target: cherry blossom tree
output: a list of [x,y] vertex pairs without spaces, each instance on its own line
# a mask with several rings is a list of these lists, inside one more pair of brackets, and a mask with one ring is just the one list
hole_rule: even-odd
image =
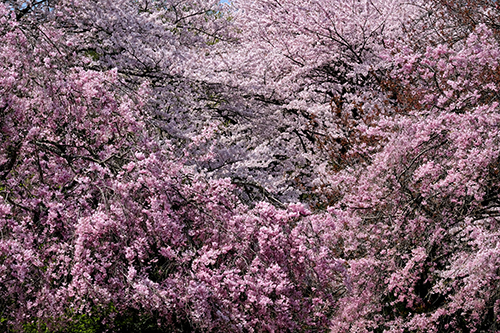
[[[441,1],[426,3],[368,2],[260,1],[256,2],[236,2],[240,12],[236,19],[242,33],[239,53],[228,53],[226,82],[232,82],[268,116],[259,124],[265,133],[273,133],[263,143],[272,153],[283,152],[285,162],[301,157],[306,163],[292,163],[292,173],[308,189],[307,194],[317,181],[307,175],[308,169],[331,175],[321,180],[320,207],[328,204],[338,226],[332,236],[342,243],[339,256],[346,261],[352,288],[341,300],[341,305],[332,322],[333,331],[496,331],[498,327],[498,171],[498,107],[496,83],[498,79],[498,28],[495,24],[499,9],[495,2],[471,1],[460,3]],[[276,117],[275,133],[265,125],[272,123],[272,116]]]
[[337,193],[338,203],[332,210],[345,229],[339,233],[346,245],[342,258],[347,260],[355,291],[344,299],[342,309],[333,325],[334,331],[375,330],[391,331],[494,332],[498,330],[499,312],[498,183],[498,107],[497,82],[499,45],[496,28],[490,24],[489,17],[498,13],[495,3],[484,9],[484,3],[469,2],[489,14],[468,25],[464,24],[464,12],[452,12],[446,4],[436,3],[422,9],[406,35],[392,40],[385,55],[393,66],[381,85],[389,94],[394,110],[393,115],[382,117],[370,126],[362,128],[375,145],[376,153],[371,153],[370,145],[362,143],[356,148],[370,158],[360,165],[352,166],[331,176],[330,182]]
[[500,63],[499,7],[495,1],[351,1],[329,0],[235,1],[231,6],[208,0],[136,1],[3,1],[0,8],[0,327],[6,331],[47,332],[114,331],[185,332],[498,332],[500,313],[499,187],[500,127],[498,86]]
[[[150,127],[149,96],[157,92],[145,82],[134,91],[124,90],[120,71],[80,67],[81,55],[68,46],[69,37],[50,20],[33,25],[8,7],[1,5],[1,124],[0,281],[2,329],[17,331],[76,331],[84,324],[85,329],[121,331],[279,331],[287,330],[304,331],[326,329],[339,297],[346,289],[345,266],[335,255],[335,241],[328,236],[335,226],[329,214],[313,214],[299,203],[280,210],[264,202],[252,209],[240,203],[231,192],[234,187],[228,179],[211,179],[197,170],[191,161],[209,159],[209,155],[192,155],[189,146],[183,151],[157,133],[157,127]],[[206,136],[191,139],[192,145],[203,145]]]
[[235,116],[231,118],[235,125],[228,123],[225,141],[239,140],[239,145],[245,148],[242,153],[231,151],[234,161],[222,158],[211,167],[218,170],[225,169],[228,175],[260,184],[284,201],[300,199],[320,204],[326,198],[316,199],[311,190],[322,185],[319,175],[322,169],[343,168],[355,154],[351,149],[357,136],[352,133],[358,125],[368,123],[381,114],[393,112],[385,106],[388,102],[387,93],[379,86],[391,64],[380,55],[386,48],[385,41],[402,35],[404,26],[414,14],[415,8],[399,1],[333,1],[235,1],[233,15],[238,34],[235,43],[234,38],[216,45],[216,53],[212,65],[219,73],[208,78],[220,85],[224,84],[227,90],[220,108],[229,115],[237,113],[232,110],[245,110],[245,118]]

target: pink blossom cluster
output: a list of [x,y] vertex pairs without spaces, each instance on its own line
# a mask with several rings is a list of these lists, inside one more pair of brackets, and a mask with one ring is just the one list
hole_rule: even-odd
[[213,0],[118,1],[61,0],[57,2],[19,0],[0,3],[0,329],[13,332],[128,331],[203,332],[498,332],[500,328],[500,96],[500,8],[496,1],[279,0],[237,1],[228,6]]
[[[27,327],[63,331],[75,320],[75,313],[98,317],[103,309],[114,308],[104,319],[109,330],[120,329],[112,317],[139,314],[138,318],[152,318],[161,329],[171,331],[272,331],[317,329],[329,325],[329,314],[336,308],[337,296],[345,291],[345,265],[335,255],[336,243],[327,236],[336,226],[328,214],[313,214],[301,204],[288,205],[284,210],[263,202],[252,208],[241,204],[233,194],[234,186],[229,179],[209,179],[188,163],[193,158],[187,150],[183,158],[170,142],[157,135],[157,129],[148,127],[147,98],[148,88],[143,86],[136,95],[121,90],[118,70],[100,71],[80,67],[75,63],[79,56],[54,47],[65,41],[52,27],[40,26],[32,32],[19,25],[7,7],[0,5],[1,15],[6,23],[1,30],[1,110],[0,283],[2,324],[5,329],[22,330]],[[30,33],[40,33],[38,42]],[[191,144],[204,143],[201,137]]]

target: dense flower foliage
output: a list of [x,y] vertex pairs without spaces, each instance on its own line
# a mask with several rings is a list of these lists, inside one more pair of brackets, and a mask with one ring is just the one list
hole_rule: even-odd
[[300,0],[235,1],[229,6],[210,0],[26,1],[0,3],[0,330],[18,332],[329,332],[498,332],[500,317],[500,98],[498,93],[500,77],[500,8],[496,1]]
[[[147,128],[149,114],[141,110],[145,104],[143,98],[152,90],[142,85],[134,95],[121,91],[117,70],[96,71],[72,65],[78,57],[56,47],[65,41],[58,31],[44,26],[28,31],[16,21],[6,7],[2,5],[2,81],[1,230],[1,304],[3,325],[12,329],[65,330],[77,313],[101,317],[105,313],[111,330],[137,329],[113,323],[113,316],[130,317],[159,325],[157,329],[173,331],[305,330],[326,326],[339,294],[345,289],[345,268],[342,260],[336,259],[334,241],[322,237],[322,232],[336,228],[330,216],[314,214],[298,203],[282,210],[263,202],[252,209],[239,204],[231,191],[234,187],[228,179],[209,179],[187,163],[194,158],[204,160],[210,156],[190,156],[188,147],[181,158],[170,142],[159,137],[155,128]],[[191,145],[202,144],[206,138],[198,138]],[[30,33],[37,33],[41,41],[35,41]]]

